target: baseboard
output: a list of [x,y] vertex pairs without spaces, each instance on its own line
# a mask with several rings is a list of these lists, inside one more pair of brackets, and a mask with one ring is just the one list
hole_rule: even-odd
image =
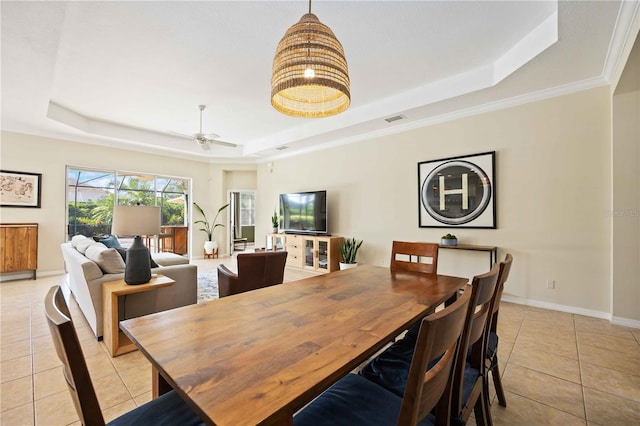
[[612,321],[612,317],[610,313],[586,309],[573,306],[557,304],[553,303],[540,301],[531,299],[527,299],[503,294],[501,301],[503,301],[547,309],[593,317]]
[[[0,274],[0,282],[5,282],[17,280],[29,280],[33,278],[32,272],[17,272],[15,273],[4,273]],[[66,271],[62,270],[58,270],[56,271],[46,271],[42,272],[40,271],[36,271],[36,278],[66,274]]]
[[611,319],[611,323],[615,325],[618,325],[633,328],[640,329],[640,320],[636,320],[627,318],[617,317],[613,316]]
[[613,316],[609,313],[570,306],[557,304],[535,300],[522,298],[503,294],[501,301],[502,300],[508,302],[547,309],[576,314],[608,320],[611,324],[640,329],[640,320]]

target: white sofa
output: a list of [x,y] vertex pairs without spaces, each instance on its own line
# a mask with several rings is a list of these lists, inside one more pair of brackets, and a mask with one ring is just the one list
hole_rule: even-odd
[[[124,261],[116,249],[107,247],[103,244],[86,237],[74,236],[71,242],[60,244],[68,274],[67,283],[69,288],[98,340],[102,340],[103,332],[102,283],[124,278]],[[120,303],[119,320],[135,317],[197,303],[197,266],[188,263],[188,259],[171,253],[152,253],[152,258],[160,266],[152,269],[152,273],[162,274],[176,281],[174,285],[146,292],[128,295],[125,303]]]

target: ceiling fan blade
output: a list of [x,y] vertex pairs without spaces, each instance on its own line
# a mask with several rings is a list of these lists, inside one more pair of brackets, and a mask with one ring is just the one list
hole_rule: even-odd
[[235,148],[239,145],[232,143],[219,140],[215,139],[207,139],[209,142],[215,144],[223,146]]
[[176,132],[170,131],[169,132],[169,133],[174,135],[179,136],[186,139],[193,139],[194,137],[194,135],[189,135]]
[[238,145],[228,142],[218,140],[219,135],[213,133],[207,134],[202,134],[202,118],[203,110],[207,107],[204,105],[199,105],[198,107],[200,111],[200,123],[199,132],[194,134],[188,135],[176,132],[170,131],[169,133],[179,136],[184,139],[188,139],[195,142],[205,151],[211,150],[211,144],[215,144],[228,147],[234,148],[238,146]]

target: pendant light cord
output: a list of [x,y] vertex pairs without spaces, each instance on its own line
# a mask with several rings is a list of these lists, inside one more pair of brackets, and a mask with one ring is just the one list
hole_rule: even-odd
[[[311,33],[309,30],[308,34],[307,47],[307,68],[309,68],[311,67],[310,62],[310,51],[311,37]],[[309,0],[309,12],[307,13],[311,14],[311,0]],[[310,27],[310,22],[308,25],[309,29]]]

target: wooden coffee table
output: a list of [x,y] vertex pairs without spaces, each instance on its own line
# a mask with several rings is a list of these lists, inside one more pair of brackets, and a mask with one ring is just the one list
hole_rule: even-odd
[[148,291],[172,285],[176,282],[172,279],[160,274],[154,274],[148,283],[136,285],[128,285],[123,279],[104,282],[102,287],[103,319],[103,340],[110,354],[114,357],[136,350],[138,348],[119,330],[118,307],[118,301],[120,296]]

